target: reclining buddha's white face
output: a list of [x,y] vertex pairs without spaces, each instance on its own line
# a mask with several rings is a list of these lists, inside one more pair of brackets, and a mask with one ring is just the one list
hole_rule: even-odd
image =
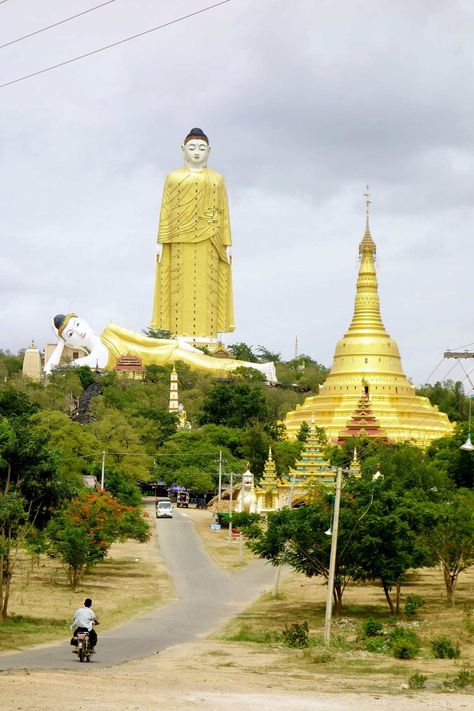
[[61,335],[68,346],[75,348],[83,348],[88,349],[93,331],[88,322],[84,319],[78,316],[72,316],[69,320]]

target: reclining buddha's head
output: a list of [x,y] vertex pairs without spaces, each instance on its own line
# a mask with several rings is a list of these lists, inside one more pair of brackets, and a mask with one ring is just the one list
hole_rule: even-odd
[[74,348],[87,348],[90,338],[93,334],[93,330],[87,321],[73,313],[68,314],[57,314],[53,319],[53,326],[58,337],[65,341],[66,344]]

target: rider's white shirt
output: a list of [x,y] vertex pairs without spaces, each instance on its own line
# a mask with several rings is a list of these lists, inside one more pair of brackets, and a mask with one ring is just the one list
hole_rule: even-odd
[[76,627],[81,627],[85,628],[89,631],[92,629],[93,623],[96,619],[95,614],[91,608],[86,607],[82,607],[77,610],[74,616],[73,621],[70,627],[72,629]]

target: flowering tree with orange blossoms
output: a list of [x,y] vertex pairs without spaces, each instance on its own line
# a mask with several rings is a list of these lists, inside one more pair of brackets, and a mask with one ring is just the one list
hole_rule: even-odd
[[51,557],[61,560],[66,567],[69,581],[73,588],[77,588],[82,575],[94,565],[105,558],[113,542],[133,539],[144,543],[149,537],[149,527],[139,508],[122,505],[107,492],[85,494],[73,499],[51,519],[47,527],[48,544],[48,552]]

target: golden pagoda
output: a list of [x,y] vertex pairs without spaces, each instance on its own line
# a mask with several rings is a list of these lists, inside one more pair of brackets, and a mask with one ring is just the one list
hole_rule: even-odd
[[276,472],[276,466],[272,455],[272,451],[270,447],[267,461],[265,462],[263,475],[259,483],[255,488],[256,504],[258,513],[263,513],[280,508],[280,496],[281,482]]
[[288,485],[292,488],[292,493],[290,497],[292,506],[307,502],[308,496],[318,485],[318,483],[333,483],[335,479],[335,473],[329,461],[325,459],[322,446],[316,429],[314,416],[312,417],[310,428],[304,447],[299,459],[295,463],[294,467],[289,469],[288,480]]
[[313,415],[317,425],[324,428],[329,439],[335,443],[343,431],[347,432],[347,426],[360,404],[361,393],[366,396],[378,425],[389,441],[398,442],[411,440],[420,446],[427,446],[431,440],[451,434],[453,427],[447,416],[430,403],[428,398],[415,395],[415,388],[409,381],[403,371],[398,346],[386,331],[381,318],[375,263],[376,247],[371,235],[367,208],[366,227],[364,236],[359,247],[360,262],[352,322],[344,336],[336,346],[332,367],[327,379],[317,395],[307,397],[302,405],[287,414],[285,422],[289,438],[295,438],[303,422],[308,423]]

